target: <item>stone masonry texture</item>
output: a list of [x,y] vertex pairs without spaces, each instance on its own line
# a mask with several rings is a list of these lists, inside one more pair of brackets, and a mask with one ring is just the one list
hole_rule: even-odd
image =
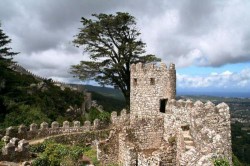
[[[168,68],[163,62],[159,65],[137,63],[139,64],[132,64],[130,70],[131,74],[130,105],[130,114],[124,108],[118,117],[117,112],[111,112],[111,125],[107,128],[101,125],[100,121],[96,119],[93,124],[86,120],[82,127],[79,121],[74,121],[73,124],[67,121],[63,122],[62,127],[58,122],[54,122],[50,125],[44,121],[41,125],[32,124],[28,127],[22,125],[17,128],[11,127],[7,128],[5,135],[2,139],[5,143],[1,153],[7,158],[14,154],[17,156],[25,157],[28,145],[24,139],[29,140],[58,135],[55,139],[60,142],[63,140],[67,142],[86,142],[86,140],[94,141],[97,148],[97,157],[103,165],[140,166],[212,166],[214,159],[220,158],[227,159],[232,166],[231,132],[229,108],[227,104],[223,103],[216,105],[209,101],[205,103],[198,101],[194,102],[189,100],[175,100],[176,94],[176,72],[174,64],[170,64]],[[85,133],[83,137],[78,138],[77,133]],[[96,133],[100,134],[85,134],[88,133]]]
[[98,157],[104,165],[113,164],[117,164],[127,166],[136,166],[134,165],[148,166],[212,166],[215,158],[225,158],[232,166],[231,133],[229,108],[227,104],[223,103],[215,105],[209,101],[206,104],[199,101],[193,102],[189,100],[185,101],[181,100],[175,101],[176,91],[176,72],[174,64],[170,64],[169,69],[163,62],[159,65],[138,63],[131,65],[130,113],[126,114],[126,110],[122,110],[121,115],[118,117],[116,112],[111,113],[112,131],[108,139],[100,142],[98,148]]

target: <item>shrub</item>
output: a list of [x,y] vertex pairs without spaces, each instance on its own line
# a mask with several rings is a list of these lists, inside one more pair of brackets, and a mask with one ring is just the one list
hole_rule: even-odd
[[43,121],[50,122],[50,120],[47,116],[47,115],[42,112],[40,107],[34,107],[27,105],[21,105],[19,106],[18,106],[17,110],[13,111],[6,115],[4,122],[4,126],[13,126],[17,124],[19,124],[17,125],[23,124],[27,126],[28,126],[32,123],[36,123],[39,124],[43,122]]
[[109,123],[110,121],[110,113],[104,111],[102,112],[98,115],[98,120],[99,118],[102,122]]
[[92,149],[87,150],[89,151],[84,152],[84,155],[90,158],[92,161],[94,165],[98,165],[99,163],[97,159],[97,154],[96,150]]
[[214,159],[213,162],[214,166],[230,166],[229,161],[227,159],[223,158],[216,158],[218,159]]
[[5,143],[2,141],[0,141],[0,148],[1,150],[3,146],[4,148]]
[[174,144],[176,140],[176,137],[174,136],[172,136],[168,138],[168,142],[171,144]]
[[[53,142],[54,141],[45,141],[44,143],[36,145],[32,145],[31,147],[31,151],[33,152],[40,153],[39,157],[35,159],[33,165],[37,166],[50,165],[54,166],[65,165],[76,165],[76,164],[83,153],[86,152],[90,155],[90,154],[93,156],[91,149],[88,147],[73,146],[65,145]],[[90,158],[93,159],[91,158],[95,159],[94,157]]]
[[35,166],[46,166],[50,165],[50,162],[47,156],[41,156],[32,161],[32,165]]
[[233,165],[236,166],[243,166],[243,165],[235,155],[234,154],[232,155]]
[[30,145],[29,150],[30,152],[37,153],[41,153],[45,151],[46,145],[45,143],[38,143],[40,144]]

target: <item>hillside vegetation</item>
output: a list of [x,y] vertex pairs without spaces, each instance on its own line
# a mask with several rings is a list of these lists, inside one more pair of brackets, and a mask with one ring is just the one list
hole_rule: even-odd
[[40,123],[43,121],[50,122],[56,120],[62,119],[70,119],[70,115],[68,118],[65,117],[65,112],[70,106],[77,107],[81,107],[81,105],[84,100],[84,94],[68,89],[67,88],[63,91],[58,87],[52,84],[51,80],[46,80],[42,82],[37,81],[34,77],[16,72],[4,66],[0,66],[0,109],[0,128],[11,126],[9,125],[18,125],[23,124],[28,125],[32,123]]
[[[112,111],[119,111],[125,107],[125,102],[120,91],[110,88],[94,87],[89,89],[90,86],[85,87],[88,91],[92,92],[92,96],[93,100],[96,100],[99,105],[102,105],[105,112],[101,113],[94,108],[92,108],[84,114],[82,110],[80,110],[84,101],[84,94],[67,88],[63,90],[59,87],[54,85],[51,80],[44,80],[43,82],[36,80],[32,75],[21,74],[6,67],[6,65],[0,65],[0,129],[12,126],[16,126],[21,124],[28,125],[35,123],[39,124],[44,121],[48,122],[57,121],[61,123],[65,120],[71,121],[78,120],[82,122],[86,120],[92,121],[96,118],[107,119]],[[70,107],[78,111],[67,113],[66,110]]]

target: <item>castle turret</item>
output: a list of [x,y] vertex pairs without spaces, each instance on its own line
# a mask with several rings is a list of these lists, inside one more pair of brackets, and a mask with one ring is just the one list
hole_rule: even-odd
[[176,97],[176,74],[175,65],[171,63],[168,71],[168,76],[169,84],[167,86],[168,99],[175,99]]
[[132,114],[140,116],[147,115],[154,115],[160,112],[165,113],[165,107],[167,103],[170,99],[174,99],[176,94],[176,73],[174,64],[170,64],[169,70],[164,63],[161,63],[159,67],[154,64],[148,64],[144,65],[141,63],[136,64],[131,64],[131,79],[130,102],[131,115]]

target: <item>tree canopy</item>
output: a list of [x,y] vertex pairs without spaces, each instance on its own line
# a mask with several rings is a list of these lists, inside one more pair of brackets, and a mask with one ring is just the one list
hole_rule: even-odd
[[5,34],[1,28],[1,23],[0,26],[0,64],[10,64],[11,61],[13,56],[19,53],[15,52],[12,52],[10,47],[7,47],[9,46],[7,45],[11,43],[11,39],[9,39],[9,37]]
[[143,43],[139,37],[140,33],[136,27],[136,22],[134,17],[127,13],[118,12],[115,14],[93,14],[94,19],[89,19],[82,17],[81,22],[83,26],[80,30],[73,42],[77,47],[83,46],[84,54],[89,55],[90,61],[81,61],[80,64],[72,66],[72,73],[81,79],[86,80],[94,80],[101,85],[110,85],[115,86],[120,88],[126,100],[127,105],[129,105],[130,85],[130,65],[133,63],[139,63],[137,62],[147,63],[161,60],[150,54],[145,54],[145,43]]

